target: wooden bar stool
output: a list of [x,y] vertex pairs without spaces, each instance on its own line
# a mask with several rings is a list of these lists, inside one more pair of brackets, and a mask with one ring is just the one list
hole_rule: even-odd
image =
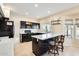
[[62,50],[63,53],[64,46],[63,45],[65,36],[64,35],[60,35],[58,39],[58,48]]
[[49,43],[48,54],[50,53],[54,54],[54,57],[57,53],[59,56],[58,47],[58,42],[57,44],[58,40],[57,42],[58,38],[59,37],[54,37],[52,42],[51,40]]

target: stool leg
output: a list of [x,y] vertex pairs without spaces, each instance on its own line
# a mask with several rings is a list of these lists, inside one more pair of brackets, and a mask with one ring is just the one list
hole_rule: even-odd
[[63,46],[63,42],[62,44],[62,53],[64,48]]
[[58,48],[57,46],[57,53],[59,56]]
[[50,52],[50,47],[48,50],[48,55]]

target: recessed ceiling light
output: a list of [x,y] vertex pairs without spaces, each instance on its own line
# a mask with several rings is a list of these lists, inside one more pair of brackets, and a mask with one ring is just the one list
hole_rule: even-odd
[[33,5],[36,7],[38,7],[38,4]]
[[28,15],[30,13],[26,12],[25,14]]
[[50,13],[49,9],[48,11],[48,15]]

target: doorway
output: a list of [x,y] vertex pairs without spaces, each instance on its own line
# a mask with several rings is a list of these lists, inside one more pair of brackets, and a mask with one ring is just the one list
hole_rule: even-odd
[[69,38],[73,38],[73,36],[74,26],[71,24],[66,24],[66,36]]
[[74,36],[73,37],[74,33],[74,26],[73,19],[67,19],[69,20],[65,20],[65,24],[66,30],[65,31],[67,38],[71,38],[71,40]]
[[75,22],[75,38],[78,39],[79,39],[79,19],[76,19]]

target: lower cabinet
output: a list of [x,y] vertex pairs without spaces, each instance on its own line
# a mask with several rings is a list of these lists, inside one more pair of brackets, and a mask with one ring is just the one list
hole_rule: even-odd
[[31,34],[21,34],[21,42],[27,42],[32,41],[31,38]]
[[36,38],[32,38],[32,49],[33,53],[37,56],[41,56],[42,55],[48,51],[48,46],[49,44],[47,40],[43,41],[44,40],[37,40]]

